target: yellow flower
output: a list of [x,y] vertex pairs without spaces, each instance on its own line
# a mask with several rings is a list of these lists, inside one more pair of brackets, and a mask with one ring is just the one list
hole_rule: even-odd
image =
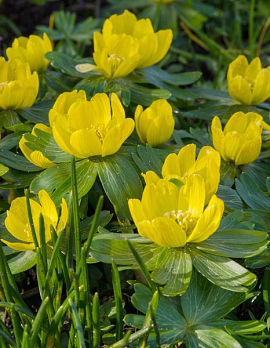
[[60,95],[49,115],[50,122],[55,140],[62,150],[71,155],[81,158],[86,158],[92,156],[107,156],[113,154],[119,150],[123,142],[127,139],[134,129],[134,121],[129,118],[125,119],[125,111],[117,95],[113,93],[110,100],[108,96],[104,93],[100,93],[92,97],[91,101],[87,101],[86,96],[84,91],[74,92],[69,93],[67,92]]
[[[47,192],[43,189],[38,193],[40,204],[30,198],[30,205],[35,231],[39,245],[40,246],[40,233],[39,218],[41,213],[44,217],[45,233],[45,239],[46,243],[51,240],[51,235],[50,228],[51,224],[55,228],[57,233],[59,233],[61,229],[65,228],[68,217],[68,210],[66,201],[62,198],[61,211],[61,215],[59,219],[56,208],[54,203]],[[11,242],[1,239],[6,244],[13,249],[23,251],[36,249],[35,247],[29,223],[26,202],[26,197],[19,197],[12,201],[10,209],[7,212],[7,217],[5,221],[5,225],[8,231],[16,238],[23,242]]]
[[37,73],[35,71],[32,75],[28,63],[24,63],[17,59],[13,59],[9,61],[5,61],[4,57],[0,57],[0,109],[7,110],[12,110],[30,107],[34,104],[38,93],[39,85],[39,81]]
[[165,56],[171,44],[172,38],[172,31],[169,29],[165,30],[161,30],[155,33],[150,19],[143,19],[137,20],[136,16],[126,9],[122,15],[113,15],[105,21],[102,31],[102,34],[98,32],[94,32],[94,52],[93,57],[97,67],[90,64],[83,64],[75,66],[77,70],[83,72],[89,71],[94,69],[100,72],[107,78],[117,78],[125,76],[129,74],[136,68],[144,68],[155,64]]
[[263,102],[270,97],[270,66],[262,70],[261,62],[259,58],[257,57],[251,61],[250,65],[244,55],[240,55],[230,64],[227,75],[228,87],[228,91],[231,97],[241,104],[248,105],[255,105]]
[[151,240],[162,247],[181,247],[188,243],[198,243],[206,239],[218,229],[224,210],[224,202],[215,195],[212,196],[208,206],[204,210],[205,196],[205,190],[204,179],[199,175],[194,174],[188,177],[184,186],[179,190],[176,185],[166,180],[160,180],[156,185],[152,183],[146,185],[143,193],[142,200],[134,199],[129,200],[129,207],[132,217],[140,235]]
[[242,112],[238,112],[233,114],[225,126],[223,132],[220,120],[216,115],[214,118],[211,127],[213,139],[213,144],[215,148],[220,154],[224,160],[228,162],[233,161],[237,165],[247,164],[256,160],[260,153],[262,141],[261,135],[262,131],[262,116],[256,113],[250,112],[246,114]]
[[170,104],[164,99],[160,99],[153,102],[148,108],[143,111],[143,107],[140,105],[137,106],[135,113],[135,118],[136,130],[138,135],[140,139],[144,144],[147,143],[152,147],[157,146],[164,143],[169,140],[173,132],[175,123],[172,112],[172,108]]
[[[42,168],[47,168],[51,167],[55,165],[55,163],[51,161],[43,155],[41,151],[34,150],[34,151],[27,147],[28,146],[24,143],[27,143],[27,141],[23,135],[19,143],[19,146],[25,157],[31,162],[35,165]],[[31,133],[34,136],[36,136],[35,129],[39,129],[45,132],[52,134],[52,132],[51,128],[43,124],[36,124],[33,129]]]
[[[205,185],[205,204],[209,203],[210,199],[217,191],[220,179],[220,156],[218,152],[209,146],[202,147],[196,160],[196,144],[189,144],[181,149],[178,154],[172,153],[166,157],[162,170],[162,175],[165,180],[169,180],[176,179],[184,183],[189,176],[197,173],[203,177]],[[153,171],[148,171],[144,176],[146,184],[153,183],[157,183],[160,179]]]
[[6,53],[8,58],[11,59],[16,58],[24,62],[28,62],[30,66],[32,72],[36,71],[40,73],[46,69],[49,63],[49,62],[44,56],[44,54],[53,50],[51,42],[46,33],[44,33],[42,38],[36,35],[30,35],[29,38],[23,36],[15,39],[12,44],[12,47],[7,48]]

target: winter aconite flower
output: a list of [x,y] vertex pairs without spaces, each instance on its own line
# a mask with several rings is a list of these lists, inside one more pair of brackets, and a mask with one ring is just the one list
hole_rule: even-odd
[[84,91],[74,91],[69,93],[67,92],[60,95],[56,101],[54,106],[49,115],[50,123],[55,140],[62,150],[71,155],[81,158],[86,158],[92,156],[107,156],[113,154],[119,150],[123,142],[127,139],[134,129],[134,121],[129,118],[125,119],[125,111],[117,95],[113,93],[110,100],[108,96],[104,93],[100,93],[92,97],[91,101],[87,101],[86,96]]
[[39,81],[37,73],[35,72],[31,74],[30,68],[28,63],[24,63],[17,59],[11,59],[10,61],[6,61],[3,57],[0,57],[0,109],[7,110],[12,110],[30,107],[34,104],[38,93],[39,87]]
[[250,112],[246,114],[242,112],[238,112],[233,114],[225,126],[223,132],[220,120],[216,115],[214,118],[211,127],[214,147],[220,154],[225,161],[229,162],[233,162],[237,165],[247,164],[256,160],[260,153],[262,141],[261,135],[262,131],[262,116],[256,113]]
[[224,210],[224,204],[222,200],[213,195],[207,207],[204,210],[205,200],[205,186],[203,177],[195,174],[188,177],[185,184],[180,189],[174,184],[166,180],[159,180],[156,185],[153,183],[147,184],[143,193],[142,200],[134,199],[129,199],[129,206],[132,217],[140,235],[151,240],[162,247],[181,247],[188,243],[198,243],[206,239],[218,229]]
[[227,75],[228,87],[228,91],[231,97],[241,104],[248,105],[255,105],[263,102],[270,97],[270,66],[266,68],[262,69],[261,60],[257,57],[252,60],[249,65],[247,59],[244,55],[240,55],[230,64]]
[[96,66],[86,64],[78,65],[76,69],[83,72],[87,71],[87,66],[89,66],[89,70],[95,69],[107,78],[117,78],[125,76],[129,74],[136,68],[144,68],[155,64],[165,56],[171,44],[172,38],[172,31],[169,29],[165,30],[161,30],[155,33],[150,19],[143,19],[137,20],[136,16],[126,9],[122,15],[113,15],[105,21],[102,31],[102,33],[94,32],[94,52],[93,56]]
[[[25,136],[23,135],[19,143],[20,148],[26,158],[35,165],[42,168],[47,168],[51,167],[55,165],[55,163],[51,161],[42,154],[42,152],[36,150],[32,150],[25,145],[26,141]],[[35,129],[39,129],[48,133],[52,133],[52,132],[51,128],[43,124],[36,124],[31,133],[32,135],[36,137]]]
[[7,48],[6,53],[8,58],[11,59],[16,58],[24,62],[28,62],[30,66],[32,72],[36,71],[39,73],[45,70],[50,62],[44,57],[44,54],[53,50],[51,42],[46,33],[44,33],[42,38],[36,35],[30,35],[29,38],[23,36],[15,39],[12,44],[12,47]]
[[[11,234],[17,239],[23,242],[11,242],[2,239],[3,242],[13,249],[23,251],[36,249],[35,247],[29,222],[26,201],[26,197],[19,197],[12,201],[10,209],[7,212],[7,217],[5,221],[5,225],[10,234]],[[34,227],[38,242],[40,246],[40,233],[39,235],[40,228],[39,224],[40,214],[43,214],[45,229],[45,238],[46,244],[51,238],[51,232],[50,230],[51,224],[55,229],[58,234],[61,229],[65,228],[68,217],[68,210],[66,201],[62,198],[61,211],[61,216],[59,217],[54,203],[47,192],[42,190],[38,193],[40,204],[30,198],[30,204]]]
[[[197,173],[203,177],[205,185],[205,205],[209,202],[211,198],[217,191],[220,179],[220,154],[210,146],[204,146],[200,151],[196,160],[196,144],[189,144],[182,148],[177,155],[174,153],[169,154],[165,160],[162,170],[162,175],[164,179],[172,181],[176,179],[184,183],[189,176]],[[152,183],[156,183],[161,179],[153,171],[148,171],[144,176],[146,184]]]
[[175,123],[173,116],[172,109],[171,105],[164,99],[160,99],[153,102],[147,109],[143,110],[143,106],[138,105],[135,112],[135,118],[136,130],[138,135],[140,139],[144,144],[147,143],[151,146],[154,147],[162,144],[169,140],[173,132]]

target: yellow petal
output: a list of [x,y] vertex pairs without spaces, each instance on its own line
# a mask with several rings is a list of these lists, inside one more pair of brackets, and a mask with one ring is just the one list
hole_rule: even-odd
[[160,179],[157,184],[158,185],[152,184],[146,185],[146,186],[143,192],[142,201],[142,208],[144,212],[147,217],[147,219],[151,221],[157,217],[162,217],[167,215],[174,211],[177,212],[178,208],[178,201],[179,191],[176,185],[165,180]]
[[165,160],[162,169],[162,174],[163,178],[168,178],[166,177],[173,175],[181,177],[186,173],[182,173],[181,169],[180,168],[180,163],[185,165],[185,163],[180,162],[178,156],[174,153],[172,153],[168,155]]
[[112,119],[116,119],[116,123],[122,123],[125,119],[125,111],[122,104],[119,99],[117,95],[114,93],[112,93],[111,98],[112,117]]
[[134,27],[137,20],[136,16],[134,14],[127,10],[125,10],[123,14],[119,15],[113,15],[107,20],[112,23],[113,29],[113,33],[116,34],[126,33],[128,35],[132,35],[133,33]]
[[164,58],[164,57],[167,53],[170,47],[172,40],[173,36],[171,28],[166,30],[161,30],[159,31],[155,34],[157,38],[158,44],[157,50],[154,53],[147,61],[143,61],[142,63],[137,66],[140,68],[142,68],[150,66],[155,64],[159,61]]
[[185,176],[185,174],[189,174],[191,169],[193,166],[195,162],[196,152],[196,145],[194,144],[191,144],[187,145],[180,150],[178,154],[178,160],[180,168],[179,176]]
[[240,148],[238,152],[235,161],[235,165],[241,165],[245,164],[250,163],[256,160],[260,154],[261,150],[262,139],[261,136],[257,136],[252,140],[248,141],[242,145],[241,150]]
[[161,115],[158,117],[154,118],[150,124],[148,129],[147,132],[147,142],[150,146],[154,147],[164,143],[169,140],[173,132],[175,123],[174,122],[173,118],[167,117],[168,118],[163,117],[166,115]]
[[257,77],[262,69],[262,67],[260,59],[261,58],[255,57],[247,67],[246,69],[243,77],[249,81],[250,83],[254,84],[257,78]]
[[142,207],[142,203],[137,199],[129,199],[128,202],[129,209],[133,220],[136,225],[140,222],[146,220],[147,220],[147,218],[144,212]]
[[134,121],[130,118],[126,119],[125,119],[123,123],[117,125],[111,129],[109,131],[106,135],[103,142],[102,151],[102,155],[103,157],[117,152],[120,148],[123,143],[130,135],[133,132],[134,128]]
[[45,218],[45,216],[48,217],[51,221],[51,223],[55,228],[58,220],[58,216],[55,204],[54,203],[47,192],[44,190],[40,190],[38,196],[39,196],[39,200],[42,208],[42,213]]
[[220,224],[221,219],[224,211],[224,202],[216,196],[213,196],[210,201],[208,206],[203,213],[197,222],[196,227],[188,238],[186,242],[192,242],[197,243],[202,241],[208,238],[212,234],[216,231]]
[[258,75],[255,83],[254,86],[252,98],[252,105],[256,105],[263,102],[270,97],[270,70],[266,69],[262,69]]
[[236,77],[229,81],[228,79],[228,91],[231,97],[241,104],[247,105],[251,105],[252,103],[252,95],[251,88],[248,82],[241,76],[236,76]]
[[224,157],[224,136],[220,120],[218,116],[215,116],[213,120],[212,119],[211,130],[212,134],[213,144],[215,148],[220,154],[223,158],[224,160],[228,160]]
[[35,247],[34,243],[21,243],[17,242],[13,243],[14,242],[9,242],[3,239],[0,240],[3,242],[12,249],[20,251],[34,250],[35,248]]
[[102,153],[102,144],[95,131],[93,131],[85,129],[81,129],[76,131],[71,135],[70,140],[70,144],[72,148],[75,155],[76,156],[80,158],[88,158],[86,157],[101,155]]
[[152,171],[148,171],[144,174],[141,175],[145,178],[144,179],[146,184],[148,184],[152,183],[157,184],[157,183],[160,179],[156,173]]
[[71,155],[74,155],[74,152],[70,143],[70,134],[63,129],[60,125],[55,123],[52,128],[53,135],[56,142],[61,149],[65,152]]
[[61,209],[61,214],[57,227],[56,231],[58,234],[60,233],[61,229],[65,228],[66,225],[68,220],[68,209],[67,204],[64,198],[62,198]]
[[231,63],[230,63],[227,75],[228,83],[230,83],[232,79],[233,79],[237,76],[242,76],[244,77],[246,70],[248,66],[248,61],[246,57],[242,55],[240,55]]
[[137,225],[139,234],[153,241],[157,244],[163,247],[180,247],[186,245],[186,235],[182,228],[176,223],[173,219],[165,217],[158,217],[150,222],[146,221],[142,221]]
[[[39,151],[33,151],[32,153],[30,149],[31,154],[30,155],[30,162],[31,162],[35,165],[42,168],[49,168],[56,165],[57,164],[53,162],[47,158]],[[21,144],[20,147],[22,150]],[[23,152],[24,154],[25,156],[25,152]],[[25,148],[27,148],[26,145]]]
[[197,174],[193,174],[186,178],[186,183],[182,187],[180,191],[178,203],[178,210],[186,211],[190,212],[191,216],[195,218],[199,218],[203,211],[205,203],[205,187],[204,180],[201,176]]

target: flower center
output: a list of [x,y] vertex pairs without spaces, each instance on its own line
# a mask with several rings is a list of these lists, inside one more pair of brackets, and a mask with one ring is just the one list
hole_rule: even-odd
[[191,233],[195,227],[197,222],[197,218],[191,216],[191,212],[187,211],[178,210],[177,213],[174,209],[173,211],[164,213],[164,216],[174,219],[186,233],[187,236],[191,234]]
[[107,128],[105,127],[104,123],[98,123],[100,124],[92,125],[91,126],[90,130],[93,130],[94,131],[101,142],[103,144],[104,139],[107,132]]
[[109,64],[110,62],[111,70],[112,74],[114,74],[117,69],[122,62],[125,61],[125,57],[120,56],[115,54],[111,54],[108,58]]

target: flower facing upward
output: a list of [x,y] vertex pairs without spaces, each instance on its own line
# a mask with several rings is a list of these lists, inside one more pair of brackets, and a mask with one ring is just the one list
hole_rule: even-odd
[[198,243],[206,239],[217,230],[223,214],[224,208],[224,204],[222,200],[213,195],[206,209],[204,209],[205,197],[205,190],[204,179],[199,175],[194,174],[188,177],[185,184],[180,189],[174,184],[166,180],[160,180],[156,185],[152,183],[147,184],[143,192],[142,200],[134,199],[129,199],[129,207],[132,217],[140,235],[151,240],[162,247],[181,247],[188,243]]
[[9,61],[5,61],[4,57],[0,57],[0,109],[7,110],[13,110],[23,108],[31,107],[34,103],[36,99],[38,93],[39,85],[39,81],[37,73],[35,71],[32,75],[28,63],[24,63],[17,59],[13,59]]
[[30,66],[32,72],[36,71],[40,73],[46,69],[49,63],[49,62],[44,56],[44,54],[53,50],[51,42],[46,33],[44,33],[42,38],[36,35],[30,35],[29,38],[23,36],[15,39],[12,44],[12,47],[7,48],[6,53],[8,58],[11,59],[16,58],[24,62],[28,62]]
[[[19,197],[12,201],[10,209],[7,212],[7,217],[5,221],[5,225],[10,234],[23,242],[11,242],[1,239],[6,244],[11,248],[15,250],[25,251],[28,250],[34,250],[35,247],[28,218],[26,199],[25,197]],[[39,222],[40,214],[42,214],[44,218],[45,232],[45,238],[46,244],[51,238],[50,226],[52,225],[55,229],[58,234],[61,229],[65,228],[68,217],[68,210],[66,201],[62,198],[61,211],[61,215],[59,219],[56,208],[54,203],[48,194],[44,189],[39,192],[39,198],[40,204],[30,198],[30,205],[35,231],[39,245],[40,247],[40,235],[39,233],[40,229]]]
[[246,56],[240,55],[230,64],[227,75],[228,87],[228,91],[231,97],[241,104],[248,105],[255,105],[263,102],[270,97],[270,66],[266,68],[262,69],[261,62],[259,58],[257,57],[251,61],[249,65]]
[[[189,144],[182,148],[177,155],[174,153],[168,155],[162,168],[162,175],[165,180],[169,180],[176,179],[182,181],[184,184],[189,175],[198,174],[203,177],[205,185],[205,204],[209,203],[210,199],[217,191],[220,178],[220,154],[210,146],[204,146],[200,151],[196,160],[196,144]],[[148,171],[144,176],[146,184],[151,183],[151,182],[156,184],[160,179],[153,171]]]
[[113,154],[119,150],[123,142],[127,139],[134,129],[134,121],[129,118],[125,119],[125,111],[117,95],[113,93],[110,100],[108,96],[104,93],[100,93],[92,97],[91,101],[87,101],[86,96],[84,91],[64,93],[58,97],[53,108],[50,112],[49,116],[50,122],[55,140],[62,150],[71,155],[81,158],[86,158],[92,156],[107,156]]
[[211,127],[213,139],[213,144],[215,148],[220,154],[224,160],[228,162],[233,161],[237,165],[247,164],[256,160],[260,153],[262,141],[261,135],[262,131],[262,116],[256,113],[250,112],[246,114],[242,112],[238,112],[233,114],[225,126],[223,132],[220,120],[216,115],[214,118]]
[[[47,168],[51,167],[55,165],[55,163],[51,161],[43,155],[41,151],[34,150],[34,151],[27,147],[28,146],[24,143],[27,143],[27,141],[23,135],[19,143],[19,146],[25,157],[31,162],[35,165],[42,168]],[[48,133],[52,133],[52,132],[51,128],[43,124],[36,124],[33,129],[31,133],[32,135],[36,137],[35,129],[39,129]]]
[[171,136],[173,132],[175,123],[172,112],[172,107],[165,99],[160,99],[153,102],[147,109],[143,110],[143,106],[138,105],[135,112],[135,118],[136,130],[138,135],[140,139],[144,144],[147,143],[152,147],[160,145],[168,141]]
[[93,37],[94,45],[94,52],[93,56],[96,66],[85,64],[77,65],[76,69],[82,72],[86,72],[88,66],[90,71],[95,69],[107,78],[117,78],[125,76],[129,74],[136,68],[144,68],[155,64],[165,56],[171,44],[172,38],[172,31],[169,29],[165,30],[161,30],[155,33],[150,19],[143,19],[137,20],[136,16],[126,9],[122,15],[113,15],[104,22],[102,33],[95,32]]

